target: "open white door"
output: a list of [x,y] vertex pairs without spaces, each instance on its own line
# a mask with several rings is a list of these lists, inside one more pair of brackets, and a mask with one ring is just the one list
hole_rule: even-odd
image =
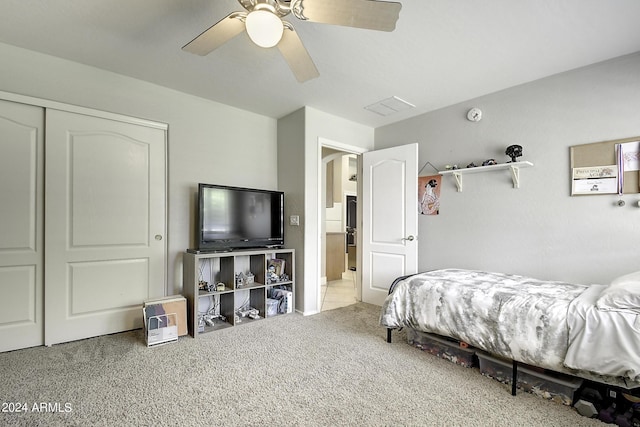
[[410,144],[369,152],[363,154],[362,194],[363,217],[362,241],[362,301],[381,306],[395,277],[417,273],[418,248],[417,239],[418,199],[417,179],[418,169],[418,144]]

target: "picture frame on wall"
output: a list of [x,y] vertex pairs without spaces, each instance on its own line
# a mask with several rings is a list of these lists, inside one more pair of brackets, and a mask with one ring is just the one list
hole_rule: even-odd
[[442,175],[433,175],[429,176],[422,176],[418,177],[418,201],[419,213],[422,215],[439,215],[440,203],[440,192]]

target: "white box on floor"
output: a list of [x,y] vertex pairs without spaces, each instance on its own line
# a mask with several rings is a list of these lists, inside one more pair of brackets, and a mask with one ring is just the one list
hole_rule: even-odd
[[151,316],[147,319],[147,323],[145,325],[147,346],[150,347],[178,340],[178,322],[176,313],[166,313],[168,314],[163,314]]

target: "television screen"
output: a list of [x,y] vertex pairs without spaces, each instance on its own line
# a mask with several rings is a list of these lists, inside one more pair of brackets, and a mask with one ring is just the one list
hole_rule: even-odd
[[199,202],[199,210],[198,245],[200,250],[223,250],[241,248],[280,246],[284,245],[284,229],[283,225],[284,209],[284,192],[223,186],[207,184],[199,184],[198,198]]

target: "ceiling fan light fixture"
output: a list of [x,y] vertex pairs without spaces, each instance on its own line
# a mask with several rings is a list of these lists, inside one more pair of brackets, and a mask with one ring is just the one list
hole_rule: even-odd
[[281,19],[275,14],[267,10],[259,9],[251,12],[247,15],[245,23],[247,32],[251,40],[257,45],[264,48],[268,48],[276,46],[282,38],[284,27]]

